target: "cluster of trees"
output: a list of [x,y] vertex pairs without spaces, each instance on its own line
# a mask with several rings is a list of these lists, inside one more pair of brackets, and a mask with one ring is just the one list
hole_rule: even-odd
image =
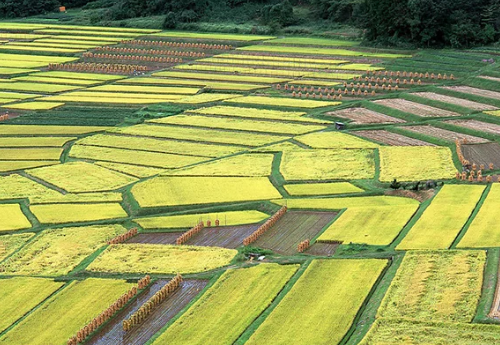
[[0,3],[0,18],[4,18],[25,17],[54,11],[59,5],[59,0],[2,0]]

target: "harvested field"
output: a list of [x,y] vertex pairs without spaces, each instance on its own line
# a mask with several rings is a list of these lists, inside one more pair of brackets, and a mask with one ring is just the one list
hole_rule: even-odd
[[456,138],[461,140],[465,139],[469,143],[475,144],[480,143],[486,143],[490,141],[480,137],[473,136],[435,127],[431,126],[406,126],[401,128],[405,130],[434,137],[440,139],[447,140],[445,141],[454,142]]
[[336,111],[325,113],[328,115],[337,117],[346,118],[352,121],[351,124],[373,124],[404,123],[405,121],[401,119],[393,117],[364,108],[349,108]]
[[478,131],[486,132],[491,134],[500,135],[500,125],[485,122],[474,120],[450,120],[445,122],[456,126],[472,129]]
[[317,242],[312,245],[311,246],[305,253],[317,256],[333,256],[333,255],[339,246],[341,244],[335,243],[321,243]]
[[327,225],[334,219],[337,214],[336,212],[320,212],[298,211],[289,211],[270,229],[254,243],[256,246],[272,250],[281,254],[290,255],[297,253],[297,247],[300,242],[307,239],[312,239]]
[[393,146],[436,146],[433,144],[399,134],[390,132],[385,130],[363,130],[361,131],[352,132],[352,133],[362,137],[366,138],[385,144]]
[[405,112],[424,117],[441,117],[460,116],[459,113],[449,111],[437,108],[414,102],[403,99],[383,99],[381,100],[374,101],[374,103],[378,104]]
[[128,345],[137,344],[144,344],[191,301],[206,285],[208,281],[200,280],[186,280],[181,284],[179,289],[174,292],[150,314],[144,323],[128,332],[123,331],[122,321],[128,318],[144,303],[152,296],[164,285],[169,281],[166,280],[158,280],[149,288],[145,291],[131,304],[124,309],[94,337],[85,343],[93,345],[104,344]]
[[498,109],[497,107],[468,100],[435,93],[431,92],[419,92],[417,93],[413,93],[412,95],[428,99],[442,102],[456,105],[475,110],[494,110]]
[[190,245],[217,247],[221,247],[235,249],[243,244],[243,240],[257,230],[260,224],[249,224],[251,225],[246,225],[227,227],[205,228],[198,234],[186,242],[185,244]]
[[478,166],[484,164],[487,168],[491,162],[497,170],[500,166],[500,144],[496,143],[486,143],[480,144],[466,145],[462,145],[462,151],[465,159],[472,163],[476,163]]
[[175,244],[177,239],[183,232],[167,232],[165,233],[141,233],[133,237],[126,242],[129,243],[153,244]]
[[469,94],[470,94],[482,97],[495,99],[500,100],[500,92],[497,92],[483,89],[466,86],[449,86],[441,88],[446,89],[453,91]]

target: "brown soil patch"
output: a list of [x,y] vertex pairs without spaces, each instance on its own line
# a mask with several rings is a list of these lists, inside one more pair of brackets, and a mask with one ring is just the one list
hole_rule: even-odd
[[478,166],[484,164],[487,168],[491,162],[496,169],[500,168],[500,145],[497,143],[484,143],[482,144],[472,144],[462,145],[462,151],[464,158],[472,163],[476,163]]
[[477,88],[466,86],[450,86],[446,87],[442,87],[442,88],[458,92],[475,95],[478,96],[489,98],[500,100],[500,92],[498,92]]
[[190,239],[185,243],[186,245],[209,246],[213,246],[234,249],[242,245],[243,245],[243,240],[257,230],[260,224],[251,224],[249,225],[235,226],[217,227],[205,228],[199,233]]
[[409,113],[419,116],[426,117],[442,117],[461,116],[458,113],[445,110],[402,99],[384,99],[380,100],[374,101],[374,103],[378,104]]
[[456,105],[475,110],[481,110],[479,111],[490,110],[494,110],[498,109],[497,107],[468,100],[430,92],[421,92],[417,93],[413,93],[413,95],[424,98],[428,99],[442,102]]
[[377,123],[381,124],[396,123],[404,123],[405,121],[401,119],[392,117],[387,115],[363,108],[348,108],[342,110],[331,112],[327,112],[326,115],[345,118],[352,120],[352,124],[370,124]]
[[317,256],[333,256],[333,255],[339,246],[341,244],[335,243],[330,243],[316,242],[304,253]]
[[455,132],[448,130],[426,125],[422,126],[409,126],[401,127],[402,129],[413,132],[430,136],[448,141],[453,142],[457,139],[461,140],[465,139],[469,143],[484,143],[489,142],[489,140],[482,138],[465,134]]
[[394,133],[384,130],[364,130],[360,131],[356,131],[351,133],[362,137],[367,138],[381,143],[393,146],[436,146],[436,145],[416,139],[405,136],[400,134]]
[[476,130],[493,134],[500,135],[500,125],[474,120],[449,120],[445,122],[457,126]]

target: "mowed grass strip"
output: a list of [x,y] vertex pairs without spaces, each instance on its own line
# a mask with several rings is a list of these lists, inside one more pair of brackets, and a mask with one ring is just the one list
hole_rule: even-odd
[[364,190],[350,183],[346,182],[329,182],[325,183],[314,183],[294,184],[290,184],[284,185],[285,190],[291,195],[296,196],[303,196],[324,195],[347,194],[357,193],[364,192]]
[[262,264],[251,268],[233,269],[227,270],[217,281],[195,304],[152,343],[156,345],[163,344],[184,344],[197,345],[208,344],[229,345],[234,343],[242,333],[269,305],[298,268],[298,265]]
[[396,249],[400,250],[421,249],[446,249],[450,247],[454,240],[469,218],[481,196],[484,190],[485,186],[453,185],[445,185],[434,198],[425,211]]
[[233,249],[229,249],[214,247],[165,245],[163,244],[118,244],[116,245],[111,245],[87,267],[87,271],[95,272],[122,273],[135,273],[140,274],[146,272],[157,274],[187,274],[207,271],[228,265],[238,252]]
[[68,286],[45,302],[43,306],[29,315],[12,329],[0,338],[0,344],[28,344],[35,345],[58,344],[66,343],[69,338],[73,336],[90,321],[96,317],[113,303],[122,295],[136,284],[127,283],[123,280],[89,278],[82,281],[74,281]]
[[278,107],[289,108],[315,108],[338,105],[342,103],[338,102],[309,100],[308,100],[279,97],[250,96],[249,96],[244,96],[230,99],[224,101],[229,103],[242,104],[261,105]]
[[2,332],[27,313],[64,285],[64,282],[56,282],[50,279],[46,279],[27,277],[18,277],[20,278],[0,279],[0,332]]
[[31,224],[22,211],[19,204],[0,204],[0,231],[12,231],[24,229],[31,228]]
[[119,203],[106,203],[84,204],[60,203],[58,204],[34,205],[30,206],[30,209],[37,218],[42,224],[58,224],[84,222],[124,218],[128,216]]
[[389,182],[395,179],[402,181],[414,181],[432,179],[450,179],[454,177],[457,170],[453,162],[451,150],[446,147],[416,146],[414,147],[400,146],[392,146],[388,147],[380,147],[380,181],[385,182]]
[[401,319],[420,321],[440,321],[469,323],[474,318],[481,293],[484,266],[486,259],[485,251],[443,251],[427,252],[411,251],[406,254],[401,265],[386,294],[377,315],[378,318]]
[[237,145],[251,147],[255,147],[289,139],[288,136],[273,135],[257,133],[245,133],[245,135],[237,131],[223,131],[214,129],[196,128],[177,126],[140,124],[128,127],[114,128],[109,132],[131,135],[182,140],[206,143],[211,143]]
[[373,245],[389,245],[399,233],[417,210],[418,205],[408,205],[406,206],[383,206],[359,207],[349,208],[343,212],[339,218],[325,230],[318,239],[319,242],[359,243]]
[[117,189],[136,181],[136,179],[96,165],[84,162],[69,162],[60,165],[29,170],[27,173],[33,176],[65,190],[65,191],[74,193],[83,192],[90,192],[109,191]]
[[160,124],[179,125],[186,126],[225,129],[243,131],[250,131],[279,134],[292,135],[302,134],[327,128],[325,126],[309,124],[303,124],[280,122],[274,122],[258,120],[238,118],[232,118],[226,117],[222,118],[196,115],[177,115],[164,118],[151,120],[147,121],[150,122]]
[[105,225],[103,226],[91,226],[70,228],[54,229],[45,230],[32,241],[0,265],[2,274],[11,275],[25,275],[58,276],[67,274],[85,258],[101,247],[105,245],[107,241],[128,231],[120,225]]
[[289,181],[297,180],[320,180],[343,179],[341,180],[354,179],[373,178],[375,174],[375,165],[373,155],[373,150],[367,149],[354,149],[352,150],[314,150],[294,151],[284,152],[282,158],[280,170],[284,178]]
[[101,147],[80,145],[74,145],[69,153],[70,157],[89,160],[100,161],[105,161],[119,163],[132,164],[149,167],[162,168],[178,168],[189,165],[199,163],[208,159],[201,157],[185,156],[174,154],[153,152],[139,151],[125,149]]
[[169,216],[161,216],[147,217],[134,219],[134,222],[138,223],[143,229],[153,229],[186,228],[192,227],[202,221],[205,223],[209,220],[214,224],[215,220],[219,218],[221,226],[230,226],[248,224],[257,223],[267,219],[270,215],[254,210],[246,210],[244,211],[233,211],[214,213],[209,213]]
[[271,183],[268,178],[262,177],[156,177],[151,179],[137,184],[132,187],[132,194],[141,207],[174,206],[247,201],[266,200],[282,197]]
[[500,206],[500,185],[493,184],[490,189],[486,198],[479,211],[470,225],[465,235],[456,247],[463,248],[477,248],[496,247],[500,240],[500,234],[497,227],[500,221],[499,215],[497,211]]
[[335,260],[314,260],[288,293],[246,343],[250,345],[261,344],[283,345],[294,344],[313,344],[317,345],[338,344],[351,327],[355,317],[371,289],[387,264],[386,260],[367,259]]

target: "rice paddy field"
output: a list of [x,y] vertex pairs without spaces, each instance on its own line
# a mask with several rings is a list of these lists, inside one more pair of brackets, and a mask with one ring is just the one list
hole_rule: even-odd
[[[464,345],[495,344],[500,341],[499,220],[500,75],[495,47],[471,50],[385,49],[365,46],[361,41],[327,35],[259,35],[59,24],[56,18],[0,23],[0,344],[188,344],[223,344]],[[167,294],[159,291],[179,273],[185,280]],[[131,317],[136,323],[129,329],[123,322]]]

